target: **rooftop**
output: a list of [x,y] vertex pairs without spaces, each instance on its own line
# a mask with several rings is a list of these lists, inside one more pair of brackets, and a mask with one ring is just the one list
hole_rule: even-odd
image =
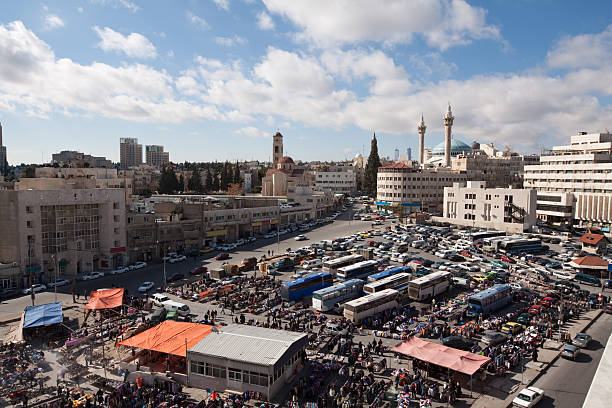
[[406,164],[402,162],[396,162],[389,165],[378,167],[381,169],[412,169],[412,166]]
[[307,334],[287,331],[235,324],[231,324],[219,329],[219,333],[213,333],[196,344],[188,351],[195,353],[233,360],[268,366],[276,364],[291,347],[297,342],[306,344],[307,340]]
[[595,245],[599,243],[601,240],[605,238],[604,235],[600,234],[589,233],[585,233],[579,240],[579,242]]

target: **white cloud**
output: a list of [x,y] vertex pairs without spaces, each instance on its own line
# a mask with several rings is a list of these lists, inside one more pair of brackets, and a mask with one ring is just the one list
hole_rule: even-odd
[[385,0],[384,5],[379,2],[368,0],[353,0],[349,2],[342,0],[262,0],[269,11],[287,18],[303,30],[298,37],[312,41],[320,46],[325,46],[358,43],[373,41],[390,44],[410,42],[415,34],[421,35],[430,45],[443,50],[452,46],[466,44],[475,39],[500,39],[500,33],[497,27],[485,23],[486,12],[481,8],[471,6],[463,0]]
[[134,13],[140,10],[138,5],[131,1],[125,0],[90,0],[91,3],[98,4],[111,7],[116,9],[119,8],[125,8]]
[[239,36],[235,36],[231,37],[215,37],[215,42],[220,45],[228,47],[232,47],[236,45],[243,45],[247,42],[246,41],[245,39]]
[[237,130],[234,132],[240,135],[246,136],[250,138],[269,138],[271,135],[267,132],[261,130],[257,128],[252,126],[247,126],[249,127],[244,127]]
[[262,12],[258,13],[257,18],[257,26],[262,30],[274,30],[275,26],[273,21],[272,20],[272,19],[267,13],[262,11]]
[[146,58],[153,58],[157,56],[157,52],[155,46],[144,36],[138,33],[131,33],[126,36],[107,27],[101,28],[94,26],[93,30],[97,33],[100,38],[98,45],[103,51],[115,51],[122,52],[129,57]]
[[612,64],[612,25],[610,25],[603,32],[595,34],[585,34],[572,37],[568,36],[561,39],[552,50],[547,53],[547,62],[550,67],[557,68],[571,68],[598,67],[607,64]]
[[83,13],[84,11],[83,7],[78,7],[77,10],[79,13]]
[[209,26],[205,19],[189,11],[186,14],[187,21],[197,28],[200,29],[207,29]]
[[229,0],[213,0],[217,7],[226,11],[230,10],[229,9]]
[[174,56],[175,55],[173,50],[170,50],[166,53],[167,57],[173,58]]
[[65,24],[61,18],[54,14],[49,14],[45,16],[43,23],[43,28],[46,30],[52,30],[58,28],[63,27]]

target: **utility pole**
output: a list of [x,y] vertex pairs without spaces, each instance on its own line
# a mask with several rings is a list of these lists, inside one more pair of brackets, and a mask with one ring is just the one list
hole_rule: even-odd
[[35,304],[35,295],[34,291],[33,274],[31,262],[31,238],[33,238],[29,235],[27,236],[28,248],[28,257],[29,279],[31,295],[32,305],[33,307]]
[[52,254],[53,261],[54,265],[55,279],[54,290],[55,302],[57,302],[57,252],[54,254]]

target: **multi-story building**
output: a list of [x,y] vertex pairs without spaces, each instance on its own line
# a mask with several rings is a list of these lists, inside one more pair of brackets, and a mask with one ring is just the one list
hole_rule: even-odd
[[8,168],[7,155],[6,147],[3,145],[2,134],[2,126],[0,122],[0,176],[5,174]]
[[540,165],[525,165],[524,184],[526,188],[536,190],[538,195],[537,217],[553,224],[577,224],[590,227],[594,226],[609,229],[612,225],[612,134],[608,133],[587,134],[579,131],[579,135],[571,136],[570,145],[555,146],[540,157]]
[[486,181],[488,187],[505,187],[522,188],[522,176],[524,165],[522,156],[516,154],[508,155],[491,156],[484,154],[460,154],[455,157],[453,157],[451,167],[454,172],[459,172],[468,174],[473,173],[475,179]]
[[120,138],[120,165],[122,169],[128,169],[132,167],[142,165],[142,145],[138,143],[138,138]]
[[354,193],[357,191],[356,184],[356,174],[350,167],[345,171],[314,171],[315,182],[315,186],[317,189],[329,191],[333,193],[349,195]]
[[105,157],[99,156],[94,156],[75,151],[62,151],[52,155],[52,164],[61,167],[88,168],[113,168],[113,163]]
[[424,211],[441,214],[443,201],[444,187],[452,186],[454,182],[464,182],[470,179],[467,174],[455,173],[446,168],[441,167],[422,170],[401,162],[397,162],[386,166],[379,167],[377,178],[377,204],[385,206],[405,207],[407,213],[420,207]]
[[521,233],[536,225],[536,192],[532,190],[505,188],[487,188],[485,181],[467,181],[467,183],[453,183],[453,187],[444,187],[444,215],[438,220],[458,225],[482,228],[487,228],[505,231],[511,233]]
[[0,190],[0,231],[0,263],[16,263],[21,274],[18,286],[28,286],[30,274],[34,282],[46,282],[54,278],[56,269],[59,276],[73,277],[94,270],[113,268],[123,264],[126,248],[124,191],[120,189],[95,188],[90,180],[42,179],[33,179],[38,183],[13,182],[12,189]]
[[169,163],[169,153],[164,151],[164,147],[160,145],[146,145],[145,148],[146,164],[151,166],[160,167],[164,166],[164,165]]

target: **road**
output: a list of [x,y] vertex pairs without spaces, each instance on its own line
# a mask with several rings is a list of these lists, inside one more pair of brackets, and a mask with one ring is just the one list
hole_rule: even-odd
[[[353,212],[349,210],[341,214],[334,222],[318,226],[307,232],[296,232],[283,235],[279,242],[274,238],[265,239],[261,238],[253,243],[241,246],[238,250],[230,252],[230,259],[222,261],[217,261],[213,258],[217,252],[210,253],[205,256],[195,258],[189,257],[187,261],[173,264],[166,263],[166,272],[168,279],[175,273],[182,273],[189,278],[189,271],[197,265],[204,265],[211,269],[219,267],[225,262],[230,263],[240,263],[244,258],[251,257],[259,258],[270,251],[275,254],[284,253],[287,248],[296,249],[326,239],[331,239],[352,234],[356,232],[371,228],[371,222],[359,221],[352,220]],[[103,277],[94,280],[84,281],[77,281],[75,292],[81,294],[97,289],[116,287],[123,287],[130,293],[135,293],[143,281],[153,281],[156,287],[162,286],[163,280],[163,263],[151,263],[145,268],[128,272],[118,275],[112,275],[108,273]],[[309,239],[304,241],[295,241],[295,237],[300,234],[304,234]],[[70,286],[59,287],[57,292],[70,293]],[[386,221],[385,225],[391,225],[390,221]]]
[[586,331],[594,338],[591,343],[575,361],[559,358],[549,370],[533,386],[545,390],[545,398],[537,407],[571,408],[582,407],[585,398],[609,337],[612,332],[612,315],[604,314]]

